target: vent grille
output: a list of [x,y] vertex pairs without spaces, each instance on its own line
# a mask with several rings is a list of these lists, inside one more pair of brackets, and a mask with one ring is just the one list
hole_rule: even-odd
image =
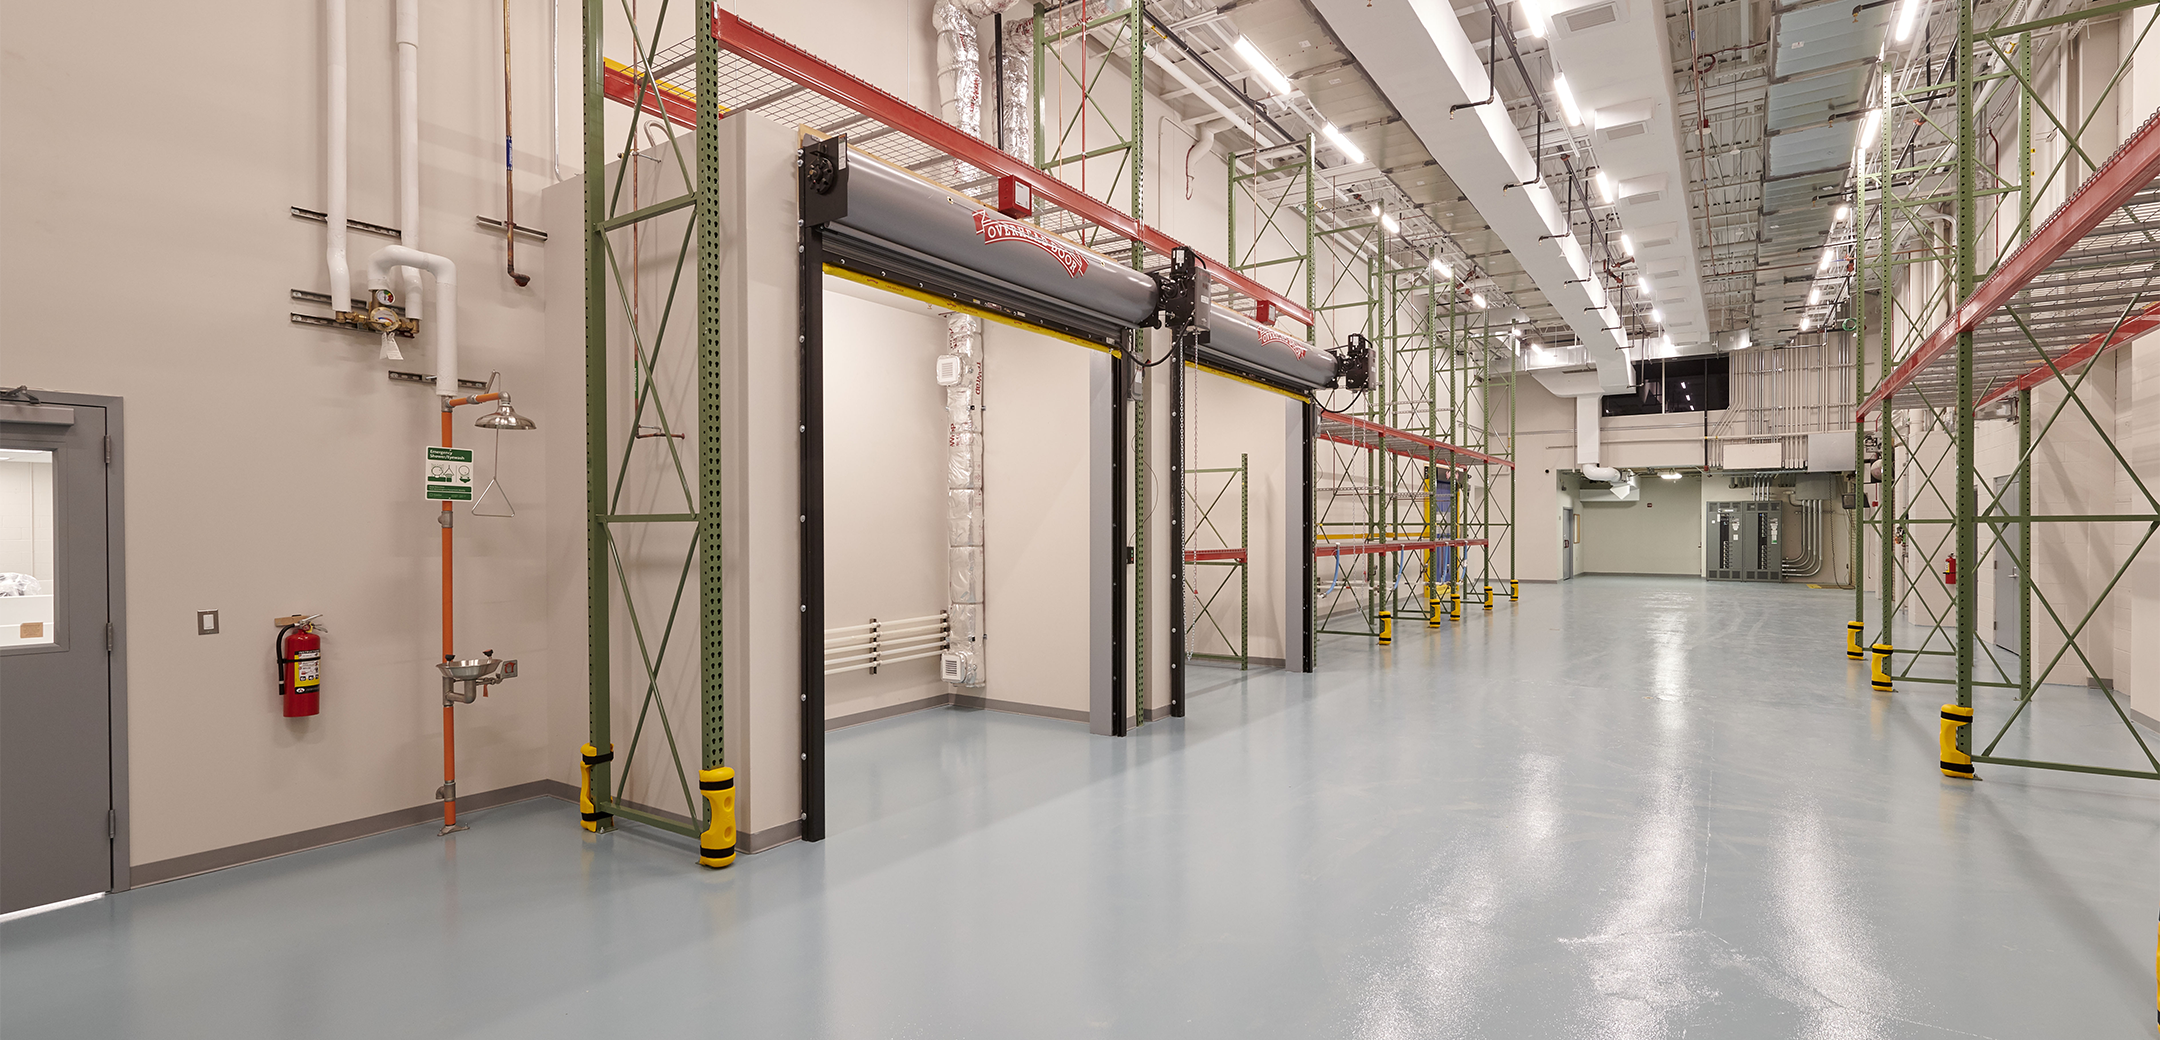
[[1640,136],[1647,133],[1647,123],[1642,121],[1616,124],[1608,127],[1601,128],[1607,140],[1620,140]]
[[1652,191],[1624,197],[1620,200],[1624,203],[1632,205],[1642,205],[1654,203],[1661,201],[1663,196],[1662,191]]
[[1585,8],[1565,14],[1563,17],[1570,32],[1578,33],[1601,26],[1611,24],[1618,19],[1617,5],[1608,3]]
[[[1638,244],[1640,248],[1659,248],[1671,245],[1675,239],[1669,236],[1653,240],[1646,240]],[[1654,277],[1677,277],[1677,271],[1666,274]]]

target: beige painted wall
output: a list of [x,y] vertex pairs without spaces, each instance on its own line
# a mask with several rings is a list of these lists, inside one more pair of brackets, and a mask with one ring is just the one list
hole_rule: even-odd
[[1639,476],[1640,500],[1632,502],[1585,502],[1579,505],[1581,537],[1577,573],[1616,573],[1697,575],[1701,574],[1704,478],[1692,472],[1672,482],[1646,474]]

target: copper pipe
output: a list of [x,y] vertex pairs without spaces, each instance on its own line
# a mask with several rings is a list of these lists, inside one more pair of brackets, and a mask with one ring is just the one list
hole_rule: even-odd
[[529,284],[530,276],[518,273],[515,262],[514,179],[514,164],[512,151],[511,40],[509,0],[503,2],[504,55],[503,71],[505,123],[505,206],[504,225],[506,240],[506,267],[509,275],[520,288]]

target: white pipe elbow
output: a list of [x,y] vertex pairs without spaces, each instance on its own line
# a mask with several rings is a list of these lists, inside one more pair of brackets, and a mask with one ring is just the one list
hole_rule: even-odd
[[390,290],[392,269],[414,268],[433,276],[437,295],[437,313],[433,320],[437,366],[437,393],[445,397],[462,396],[457,384],[458,356],[457,323],[457,276],[454,262],[445,257],[395,245],[382,247],[370,257],[367,272],[370,292]]
[[1582,465],[1581,472],[1586,480],[1605,483],[1615,483],[1624,479],[1620,469],[1591,464]]

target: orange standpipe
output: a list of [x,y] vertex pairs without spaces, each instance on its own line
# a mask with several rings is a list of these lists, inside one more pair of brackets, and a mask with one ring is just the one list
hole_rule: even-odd
[[[452,502],[444,501],[441,505],[441,620],[443,661],[455,660],[454,638],[453,553]],[[454,705],[446,701],[442,707],[443,719],[443,831],[444,835],[461,828],[456,823]],[[441,448],[453,448],[452,410],[458,405],[483,403],[500,399],[501,393],[487,393],[471,397],[445,399],[441,411]]]

